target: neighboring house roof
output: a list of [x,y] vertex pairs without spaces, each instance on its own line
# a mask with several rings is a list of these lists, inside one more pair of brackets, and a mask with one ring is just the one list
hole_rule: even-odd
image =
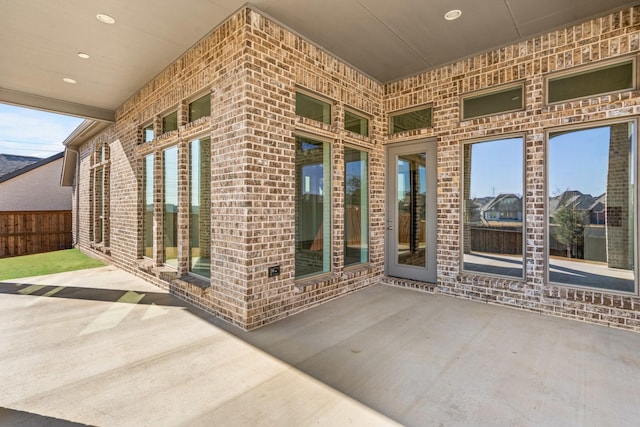
[[589,194],[584,194],[576,190],[568,190],[557,196],[550,198],[549,205],[549,210],[551,214],[558,209],[565,206],[569,206],[574,209],[588,211],[597,199]]
[[[35,159],[35,161],[27,164],[22,167],[4,175],[0,176],[0,183],[4,182],[40,167],[47,164],[62,158],[65,152],[60,152],[50,157],[43,159],[31,157],[31,159]],[[29,158],[24,156],[14,156],[16,157],[20,157]],[[3,156],[9,156],[0,154],[0,159],[2,155]]]
[[0,177],[7,175],[15,171],[23,168],[29,165],[37,162],[42,159],[37,157],[27,156],[14,155],[10,154],[0,154]]

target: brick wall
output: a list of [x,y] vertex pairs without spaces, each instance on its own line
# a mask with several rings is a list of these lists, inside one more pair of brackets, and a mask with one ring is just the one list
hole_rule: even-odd
[[[108,130],[110,149],[110,248],[113,262],[244,328],[254,328],[376,282],[383,278],[385,204],[385,147],[393,143],[435,137],[438,142],[438,286],[393,279],[394,284],[640,330],[639,298],[546,285],[544,279],[545,203],[544,158],[545,129],[567,124],[631,116],[639,111],[636,91],[549,106],[543,104],[543,78],[546,73],[639,51],[640,9],[636,7],[383,86],[312,44],[248,8],[237,12],[118,108],[116,124]],[[518,132],[526,135],[526,280],[513,280],[460,273],[460,142],[493,135],[501,136]],[[211,135],[211,282],[206,284],[187,277],[175,279],[188,271],[184,254],[187,250],[188,215],[181,211],[178,225],[182,237],[181,260],[177,271],[142,259],[142,156],[155,152],[156,221],[162,217],[162,149],[179,145],[180,199],[185,206],[188,202],[186,177],[189,139]],[[300,133],[331,142],[332,187],[332,273],[304,280],[294,280],[295,171],[295,133]],[[345,143],[370,152],[370,262],[365,265],[343,268],[344,205],[343,150]],[[526,110],[460,122],[460,94],[515,81],[525,81]],[[433,127],[387,136],[387,113],[427,103],[433,104]],[[90,158],[93,140],[81,148],[80,187],[80,246],[88,249],[91,231]],[[295,88],[318,94],[332,102],[332,125],[325,125],[295,115]],[[141,145],[141,126],[153,121],[158,135],[162,115],[177,109],[180,128]],[[362,137],[343,130],[343,115],[345,106],[370,116],[371,137]],[[211,116],[186,124],[186,102],[208,91],[211,95]],[[156,222],[156,261],[162,258],[161,224]],[[269,278],[266,268],[279,264],[282,274]]]
[[[640,47],[640,8],[627,9],[568,28],[471,58],[428,72],[386,85],[384,107],[387,112],[426,103],[434,103],[433,128],[386,138],[387,145],[417,137],[434,137],[438,139],[438,286],[436,292],[608,325],[640,330],[639,298],[598,291],[574,289],[546,284],[544,276],[545,254],[545,159],[544,146],[546,129],[572,124],[595,122],[608,119],[633,118],[640,110],[638,90],[545,106],[543,95],[545,74],[569,69],[573,67],[638,52]],[[504,279],[460,272],[460,220],[461,184],[461,142],[476,138],[508,135],[514,133],[525,133],[526,259],[525,280]],[[460,94],[518,81],[525,81],[526,110],[460,122]]]

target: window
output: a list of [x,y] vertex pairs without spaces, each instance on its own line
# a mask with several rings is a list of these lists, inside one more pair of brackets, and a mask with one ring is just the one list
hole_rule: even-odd
[[93,163],[91,166],[92,178],[90,189],[93,198],[90,216],[92,223],[91,241],[96,244],[100,244],[100,248],[108,246],[108,242],[106,242],[108,235],[108,226],[107,222],[108,214],[108,191],[109,167],[108,163],[109,155],[109,149],[107,143],[101,142],[95,148]]
[[297,278],[330,271],[331,239],[331,171],[330,144],[305,137],[297,136],[296,141],[295,170],[296,187],[295,208],[295,274]]
[[517,137],[469,143],[464,144],[462,148],[463,180],[463,231],[462,235],[463,261],[463,270],[475,272],[522,278],[524,274],[523,267],[523,209],[524,205],[523,196],[523,137]]
[[142,137],[143,142],[149,142],[153,140],[154,138],[154,128],[153,123],[143,127],[142,132]]
[[173,267],[177,267],[178,243],[178,148],[175,146],[164,150],[164,166],[163,170],[164,186],[163,190],[164,198],[163,233],[164,245],[164,263]]
[[547,144],[547,193],[548,197],[547,214],[547,268],[548,280],[554,283],[629,292],[635,291],[635,194],[636,190],[635,153],[635,122],[623,122],[603,126],[549,132]]
[[296,114],[325,124],[331,124],[331,108],[330,104],[300,92],[296,92]]
[[189,104],[188,112],[189,116],[188,121],[192,122],[198,119],[206,116],[210,116],[211,112],[211,101],[210,94],[207,94]]
[[432,125],[432,107],[427,107],[425,108],[394,114],[390,116],[390,133],[395,134],[401,132],[431,127]]
[[94,230],[94,243],[102,243],[104,235],[104,172],[103,168],[96,169],[95,212],[94,216],[96,223]]
[[162,118],[162,132],[165,133],[179,129],[178,128],[177,111],[175,111]]
[[211,264],[210,259],[211,237],[211,195],[210,191],[211,175],[210,158],[211,160],[210,138],[194,139],[190,144],[190,188],[189,236],[190,257],[189,270],[199,276],[210,277]]
[[369,223],[368,200],[368,153],[363,151],[347,147],[345,151],[345,223],[344,262],[345,266],[368,262],[368,233]]
[[631,59],[628,58],[621,62],[618,60],[613,63],[609,62],[597,67],[590,67],[557,74],[546,79],[547,93],[547,103],[553,103],[582,98],[614,92],[632,89],[636,87],[635,68],[635,58]]
[[344,117],[344,129],[363,136],[368,137],[369,133],[369,120],[362,116],[352,112],[348,110],[345,110]]
[[154,203],[154,158],[153,153],[144,157],[143,164],[143,175],[142,180],[143,188],[142,192],[143,206],[143,255],[148,258],[153,258],[153,225]]
[[495,89],[478,94],[472,95],[466,95],[462,97],[462,118],[463,120],[500,113],[522,110],[524,109],[524,85],[520,84],[516,86],[506,87]]

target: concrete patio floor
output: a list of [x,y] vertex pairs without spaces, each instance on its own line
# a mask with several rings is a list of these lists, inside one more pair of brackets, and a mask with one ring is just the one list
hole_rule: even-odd
[[0,282],[0,425],[53,426],[98,425],[102,426],[187,425],[275,426],[338,425],[378,426],[400,424],[422,426],[536,426],[543,425],[580,426],[637,425],[640,415],[640,334],[378,284],[252,332],[244,332],[185,304],[165,292],[112,266],[96,269]]

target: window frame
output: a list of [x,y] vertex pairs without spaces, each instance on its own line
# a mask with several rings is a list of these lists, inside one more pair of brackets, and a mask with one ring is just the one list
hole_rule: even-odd
[[[425,129],[434,129],[434,108],[433,103],[427,103],[421,105],[399,110],[394,111],[387,114],[388,122],[388,136],[395,136],[404,133],[417,131]],[[395,117],[417,111],[426,110],[428,109],[430,110],[430,125],[426,127],[419,128],[392,132],[392,117]]]
[[[149,142],[151,142],[156,139],[156,134],[155,130],[154,121],[150,121],[141,126],[141,144],[145,144]],[[146,138],[146,130],[149,129],[150,127],[153,133],[153,138],[152,138],[148,140]]]
[[[296,87],[294,93],[296,97],[295,108],[295,115],[302,118],[324,125],[329,126],[333,125],[335,121],[333,116],[336,109],[335,106],[336,103],[330,99],[326,97],[299,87]],[[326,104],[329,106],[329,122],[320,121],[304,116],[297,114],[297,94],[301,94],[307,97]]]
[[[343,180],[344,178],[343,189],[344,194],[343,213],[344,218],[343,225],[344,225],[343,230],[342,242],[343,252],[343,268],[348,269],[356,269],[370,264],[371,260],[371,193],[370,189],[371,185],[371,151],[360,146],[352,144],[343,144],[342,151],[344,157]],[[356,150],[367,154],[367,201],[366,205],[367,209],[367,260],[345,265],[347,237],[346,226],[346,158],[345,153],[346,149]]]
[[[359,137],[370,138],[371,136],[371,116],[369,115],[349,107],[344,106],[343,111],[343,130],[347,132],[351,135],[358,135]],[[352,131],[346,128],[346,117],[345,117],[347,113],[354,115],[358,117],[367,121],[366,128],[367,132],[365,136],[361,133]]]
[[[193,271],[192,270],[191,220],[190,218],[193,199],[192,201],[193,190],[192,187],[193,182],[192,177],[192,162],[193,158],[192,149],[192,143],[197,140],[200,141],[200,155],[202,155],[202,145],[201,141],[204,139],[209,139],[209,159],[211,158],[212,144],[212,138],[210,133],[204,133],[187,138],[188,166],[188,183],[187,187],[188,195],[188,209],[189,211],[187,247],[188,261],[187,273],[204,280],[211,280],[211,276],[204,276]],[[212,214],[212,202],[211,165],[209,165],[209,208],[208,212],[210,218]],[[209,249],[211,252],[212,234],[212,224],[210,220],[209,227]],[[210,265],[209,270],[211,270],[211,254],[209,255]],[[200,190],[201,188],[202,182],[200,182]]]
[[[179,222],[180,210],[180,158],[180,144],[175,143],[160,148],[162,166],[161,170],[162,198],[161,202],[162,206],[162,219],[161,223],[162,237],[162,265],[175,270],[179,269],[180,258],[179,254],[180,240],[180,226]],[[166,177],[167,167],[166,152],[173,149],[176,150],[176,219],[175,235],[176,251],[175,266],[167,262],[167,240],[166,232],[167,184]],[[154,184],[156,181],[157,177],[154,177]]]
[[[640,181],[638,174],[638,167],[640,163],[640,155],[638,155],[638,137],[640,133],[638,129],[640,121],[636,115],[622,118],[598,121],[594,121],[548,128],[544,130],[544,190],[544,222],[543,279],[545,285],[553,286],[582,291],[591,291],[626,296],[640,296],[640,290],[638,274],[639,269],[638,260],[638,249],[640,245],[640,235],[637,228],[640,223],[638,203],[640,192],[638,185]],[[633,224],[635,229],[633,234],[634,240],[633,244],[634,254],[634,290],[630,292],[612,289],[592,287],[592,286],[570,284],[559,282],[551,282],[550,277],[549,249],[550,243],[549,196],[549,141],[550,135],[555,133],[585,130],[623,123],[633,123],[634,129],[635,155],[632,161],[634,169],[633,194],[635,198],[633,210],[634,218]]]
[[[522,111],[526,110],[526,82],[523,80],[518,81],[469,92],[460,95],[460,121],[467,121],[504,114]],[[512,90],[519,87],[521,90],[520,100],[521,107],[514,109],[503,110],[491,113],[469,117],[465,117],[465,101],[486,96],[495,95]]]
[[[168,110],[163,114],[160,115],[161,131],[160,135],[165,135],[171,132],[177,131],[180,127],[180,119],[177,108],[175,108]],[[176,129],[166,130],[165,127],[165,118],[173,114],[176,114]]]
[[[299,283],[303,283],[307,281],[315,281],[323,278],[332,276],[334,273],[333,262],[335,237],[333,236],[334,206],[334,201],[335,193],[333,187],[336,177],[336,173],[331,165],[334,158],[336,146],[335,142],[332,138],[302,131],[294,131],[294,139],[301,138],[307,138],[317,142],[328,143],[330,164],[327,171],[330,181],[330,185],[326,186],[330,191],[330,195],[328,199],[329,205],[328,209],[323,206],[323,210],[327,209],[329,213],[329,217],[327,221],[330,227],[328,249],[327,262],[329,267],[327,271],[312,273],[301,276],[297,276],[295,270],[295,263],[297,248],[296,233],[295,229],[297,228],[296,220],[294,220],[294,282]],[[297,177],[296,167],[294,158],[294,182]],[[295,198],[299,196],[297,182],[295,188]],[[294,205],[294,215],[295,217],[297,208]],[[297,205],[296,199],[293,204]]]
[[[526,132],[521,133],[503,134],[492,136],[471,139],[462,141],[460,145],[460,192],[459,215],[459,273],[467,275],[479,275],[526,282],[527,278],[526,270],[527,264],[526,242],[527,238],[527,196],[526,183],[527,179],[526,146]],[[507,275],[469,270],[464,269],[464,233],[465,223],[464,219],[465,211],[465,175],[466,171],[464,167],[464,146],[479,143],[504,140],[520,138],[522,146],[522,184],[522,274],[520,277]]]
[[[192,123],[203,118],[207,117],[211,117],[211,90],[206,91],[197,93],[197,94],[187,98],[185,102],[187,119],[187,123]],[[201,116],[195,119],[192,119],[191,114],[191,106],[194,102],[198,101],[207,96],[209,97],[209,114]],[[191,138],[194,139],[196,138]]]
[[[603,96],[637,90],[639,85],[638,68],[638,55],[626,55],[607,60],[599,61],[584,65],[575,66],[564,70],[549,73],[543,76],[544,82],[543,86],[544,96],[544,106],[551,106],[580,100],[596,98]],[[604,69],[618,65],[622,65],[630,61],[632,65],[632,87],[589,95],[573,98],[550,102],[549,97],[550,92],[549,88],[549,84],[552,80],[576,76],[599,70]]]
[[[141,179],[142,185],[141,202],[142,224],[141,242],[142,254],[142,258],[152,260],[155,258],[155,241],[156,237],[154,231],[154,221],[156,214],[156,194],[157,190],[155,181],[156,177],[156,159],[157,153],[153,151],[142,156]],[[151,233],[151,258],[146,255],[145,227],[146,223],[145,219],[146,199],[148,189],[146,183],[146,179],[149,175],[146,173],[147,163],[147,159],[149,159],[151,168],[151,192],[152,204],[150,229]]]

